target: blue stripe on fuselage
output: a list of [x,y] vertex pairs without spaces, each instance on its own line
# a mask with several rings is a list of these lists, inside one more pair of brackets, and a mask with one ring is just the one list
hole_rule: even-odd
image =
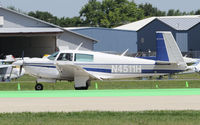
[[142,69],[142,73],[175,73],[183,71],[184,70],[166,70],[160,69],[148,70],[144,69],[143,71]]
[[[184,71],[182,70],[170,70],[156,69],[153,70],[149,69],[151,70],[143,69],[141,73],[174,73]],[[97,72],[108,73],[112,73],[111,69],[107,69],[95,68],[83,68],[87,71]],[[133,74],[131,73],[127,73],[128,74]],[[125,73],[123,73],[123,74],[127,74]],[[119,73],[120,75],[120,72]]]
[[83,68],[88,71],[99,72],[107,73],[111,73],[111,69],[107,69],[93,68]]
[[56,68],[56,66],[52,66],[44,65],[24,65],[27,66],[40,67],[52,68]]

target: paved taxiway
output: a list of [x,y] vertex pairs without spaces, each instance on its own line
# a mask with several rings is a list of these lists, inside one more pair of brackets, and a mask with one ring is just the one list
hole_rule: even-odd
[[85,110],[94,111],[134,111],[155,110],[200,110],[200,97],[198,94],[197,96],[193,95],[194,96],[145,96],[123,97],[50,97],[22,98],[0,98],[0,112],[62,112],[83,111],[87,111]]
[[[32,91],[34,92],[29,91],[13,92],[0,92],[0,112],[59,112],[86,111],[89,111],[132,111],[157,110],[200,110],[200,89],[163,89],[159,90],[159,89],[152,90],[106,90],[100,91],[102,90],[90,91],[46,91],[40,92]],[[59,92],[64,96],[59,97]],[[12,93],[11,95],[7,95],[6,93]]]

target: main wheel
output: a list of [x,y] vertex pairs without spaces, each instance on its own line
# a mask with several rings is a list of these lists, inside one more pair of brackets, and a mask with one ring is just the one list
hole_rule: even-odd
[[43,85],[38,83],[38,84],[35,85],[35,90],[43,90]]
[[89,79],[86,83],[86,86],[84,87],[74,87],[76,91],[77,90],[88,90],[88,89],[90,85],[90,81]]

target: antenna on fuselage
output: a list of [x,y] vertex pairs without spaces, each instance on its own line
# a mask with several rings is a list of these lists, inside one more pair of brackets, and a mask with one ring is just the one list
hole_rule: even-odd
[[74,50],[79,50],[83,43],[84,42],[80,43],[80,45]]
[[123,56],[127,53],[129,49],[126,50],[120,55]]

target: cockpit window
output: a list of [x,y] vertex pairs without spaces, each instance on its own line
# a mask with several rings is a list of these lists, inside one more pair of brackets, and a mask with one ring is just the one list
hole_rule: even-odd
[[50,60],[55,60],[55,59],[57,56],[59,52],[56,52],[54,53],[47,58]]
[[87,54],[75,54],[75,61],[78,62],[93,62],[93,57],[94,59],[93,55]]
[[73,59],[73,54],[71,53],[61,53],[58,58],[57,60],[66,61],[72,61]]

